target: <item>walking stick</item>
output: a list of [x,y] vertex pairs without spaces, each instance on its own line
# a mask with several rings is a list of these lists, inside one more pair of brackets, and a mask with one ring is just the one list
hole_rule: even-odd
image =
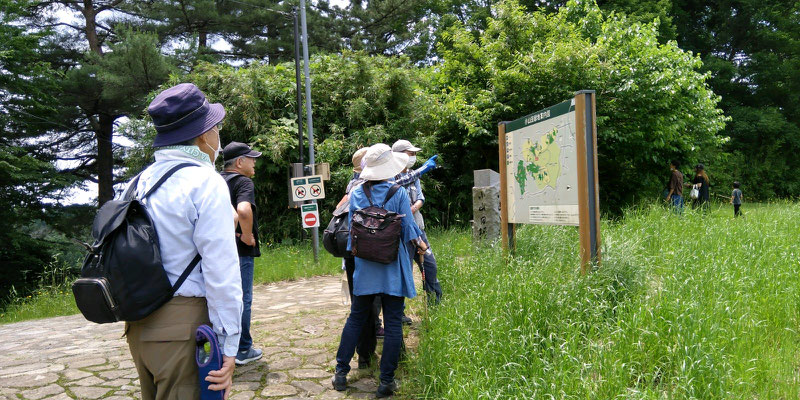
[[[424,266],[424,254],[417,254],[419,259],[419,262],[421,273],[423,285],[423,290],[425,291],[424,289],[426,285]],[[427,290],[426,292],[426,298],[424,301],[424,313],[423,318],[426,322],[428,315],[428,300],[429,302]]]

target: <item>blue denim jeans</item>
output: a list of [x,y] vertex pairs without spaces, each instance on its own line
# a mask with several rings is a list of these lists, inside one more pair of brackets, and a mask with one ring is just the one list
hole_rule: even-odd
[[239,352],[249,351],[253,344],[250,332],[252,298],[252,291],[254,275],[254,257],[245,256],[239,257],[242,286],[242,290],[243,310],[241,320],[241,334],[239,346]]
[[683,210],[683,199],[681,195],[673,194],[671,198],[671,204],[673,205],[675,213],[681,214]]
[[[428,300],[431,303],[439,304],[442,296],[442,289],[437,277],[437,263],[433,251],[429,254],[424,255],[422,265],[420,265],[419,256],[416,252],[416,246],[412,245],[408,245],[411,258],[415,261],[425,278],[423,282],[423,288],[427,294]],[[424,242],[430,247],[426,234],[423,232],[421,237]]]
[[385,334],[380,364],[380,382],[389,384],[394,378],[394,373],[397,368],[403,341],[402,330],[402,317],[404,305],[404,297],[400,297],[383,294],[372,294],[374,295],[354,296],[350,314],[343,329],[339,346],[336,356],[336,374],[347,374],[350,370],[350,362],[355,352],[361,333],[362,329],[370,314],[375,296],[381,296],[384,319]]
[[[372,358],[376,349],[377,341],[376,333],[380,325],[378,318],[380,311],[380,299],[376,295],[376,300],[370,309],[371,311],[362,329],[356,351],[358,353],[360,361]],[[355,301],[353,293],[353,277],[355,266],[354,258],[344,258],[345,264],[350,296],[351,300],[351,304]]]

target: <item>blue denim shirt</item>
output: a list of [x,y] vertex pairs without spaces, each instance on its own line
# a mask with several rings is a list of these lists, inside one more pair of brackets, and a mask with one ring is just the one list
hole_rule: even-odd
[[[410,200],[405,189],[401,187],[383,207],[388,210],[403,214],[400,249],[396,260],[389,264],[383,264],[355,257],[355,265],[353,294],[358,296],[381,293],[394,296],[412,298],[416,296],[416,291],[413,279],[412,264],[408,250],[409,242],[423,234],[414,221],[410,207]],[[353,211],[371,206],[361,185],[350,192],[350,209],[349,218],[352,219]],[[371,189],[374,204],[380,206],[392,184],[384,181],[374,183]],[[348,241],[348,250],[352,244]]]

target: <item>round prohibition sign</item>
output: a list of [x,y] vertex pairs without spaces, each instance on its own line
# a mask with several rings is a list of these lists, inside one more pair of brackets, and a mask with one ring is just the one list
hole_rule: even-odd
[[321,192],[321,190],[320,186],[315,184],[310,187],[310,191],[312,196],[315,197],[319,196]]
[[316,224],[317,220],[317,219],[316,215],[310,213],[306,215],[305,214],[304,221],[307,226],[312,226]]
[[295,191],[296,197],[300,198],[304,198],[306,194],[305,188],[301,187],[297,187]]

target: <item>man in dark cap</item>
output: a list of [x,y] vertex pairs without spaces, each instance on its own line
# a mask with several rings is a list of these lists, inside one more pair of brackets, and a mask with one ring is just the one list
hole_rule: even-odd
[[243,301],[243,311],[241,319],[242,332],[235,364],[243,365],[261,358],[263,354],[261,350],[254,347],[250,330],[253,276],[254,272],[254,257],[259,257],[260,253],[257,228],[258,224],[254,184],[251,178],[255,175],[255,159],[261,156],[260,152],[252,150],[248,145],[238,142],[231,142],[223,149],[224,161],[224,170],[221,174],[227,183],[232,204],[238,215],[238,225],[236,229],[236,239],[242,283]]
[[223,367],[206,377],[212,390],[230,392],[240,336],[240,322],[242,311],[242,293],[238,257],[234,235],[234,217],[225,180],[215,171],[214,162],[221,149],[219,128],[226,114],[222,105],[209,103],[204,94],[193,84],[183,83],[162,92],[150,103],[148,110],[156,129],[154,163],[142,172],[136,186],[127,188],[138,195],[145,193],[171,169],[180,164],[190,164],[168,177],[159,188],[143,201],[158,233],[162,262],[171,284],[175,283],[198,255],[202,257],[199,266],[193,268],[169,302],[142,320],[126,323],[126,336],[141,385],[141,398],[154,400],[200,398],[200,391],[195,354],[195,331],[200,324],[210,325],[218,337],[223,356]]

